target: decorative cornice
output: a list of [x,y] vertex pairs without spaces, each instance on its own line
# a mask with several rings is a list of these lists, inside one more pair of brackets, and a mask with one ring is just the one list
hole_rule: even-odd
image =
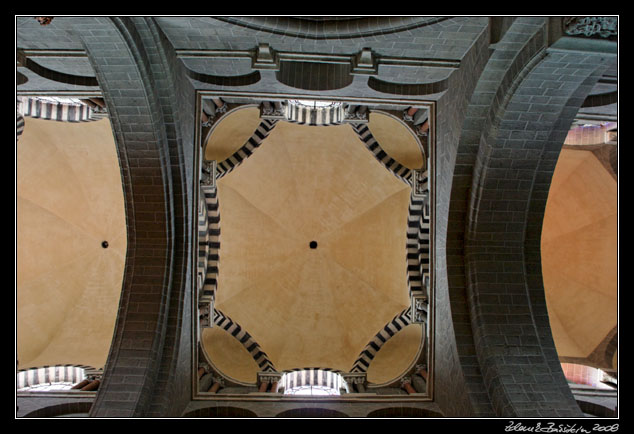
[[[253,75],[259,71],[279,71],[281,62],[297,62],[351,65],[350,74],[355,75],[378,76],[379,65],[386,65],[403,67],[458,69],[462,63],[460,59],[425,58],[380,56],[371,49],[366,47],[353,54],[311,53],[276,50],[267,43],[262,43],[252,49],[248,50],[181,49],[175,50],[177,57],[182,59],[193,58],[221,59],[234,58],[250,59],[253,72],[245,75],[221,77],[198,72],[188,69],[188,76],[209,84],[241,85],[251,84],[257,81]],[[424,88],[426,92],[436,91],[445,83],[446,79],[435,83],[417,84],[407,84],[408,87]],[[232,80],[239,83],[234,84]]]
[[268,70],[272,70],[276,71],[279,70],[279,59],[276,52],[271,48],[269,44],[265,43],[261,43],[255,50],[253,55],[252,62],[252,68],[255,69]]
[[283,373],[266,371],[261,371],[257,373],[257,383],[258,385],[264,383],[273,383],[278,382],[282,379]]
[[378,73],[378,68],[377,59],[373,51],[369,48],[365,48],[353,58],[353,63],[352,74],[360,74],[364,75],[371,74],[373,75]]
[[204,161],[201,171],[201,177],[200,181],[202,185],[214,188],[216,187],[217,163],[215,160]]
[[365,372],[349,372],[347,373],[342,373],[341,375],[346,383],[350,385],[353,384],[360,384],[364,385],[367,384],[367,373]]
[[352,20],[355,25],[339,24],[339,20],[330,19],[317,22],[313,20],[312,22],[294,17],[243,17],[211,17],[217,20],[243,27],[269,33],[317,40],[358,38],[402,32],[431,25],[449,19],[449,17],[362,17]]
[[573,36],[596,37],[607,38],[619,35],[618,34],[618,17],[612,16],[588,16],[584,17],[568,17],[564,19],[564,30],[565,34]]

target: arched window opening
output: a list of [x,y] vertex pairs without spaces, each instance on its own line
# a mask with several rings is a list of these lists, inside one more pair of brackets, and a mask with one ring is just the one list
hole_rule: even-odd
[[16,390],[18,391],[39,392],[58,391],[65,390],[69,390],[73,387],[74,383],[68,382],[53,382],[28,386]]
[[341,390],[347,391],[347,385],[339,373],[320,369],[304,369],[302,370],[288,372],[283,375],[280,384],[280,391],[285,395],[308,396],[336,396],[341,394]]
[[561,363],[562,369],[566,378],[569,383],[589,386],[602,389],[612,389],[617,387],[617,379],[613,377],[603,370],[589,366],[571,363]]
[[287,121],[310,125],[339,125],[344,119],[344,104],[340,102],[309,100],[288,100],[285,109],[285,117]]
[[76,366],[50,366],[48,367],[34,368],[26,370],[22,370],[17,373],[16,382],[16,391],[36,391],[40,392],[49,391],[69,390],[76,384],[86,378],[86,373],[84,368]]
[[306,100],[291,100],[288,102],[316,109],[317,108],[340,106],[343,104],[339,102],[328,101]]

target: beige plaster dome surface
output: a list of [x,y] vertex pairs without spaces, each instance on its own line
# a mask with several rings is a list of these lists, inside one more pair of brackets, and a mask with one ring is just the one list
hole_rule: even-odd
[[249,107],[237,109],[233,112],[229,113],[223,121],[216,124],[205,148],[205,159],[210,160],[223,161],[243,145],[251,136],[260,123],[259,112],[259,107]]
[[404,166],[411,169],[419,169],[424,168],[425,164],[422,151],[418,141],[413,132],[408,128],[404,128],[401,121],[389,115],[378,112],[371,112],[369,116],[369,121],[368,126],[374,137],[384,150],[389,155]]
[[[20,369],[45,365],[80,364],[101,368],[105,364],[113,334],[121,288],[126,249],[126,233],[120,170],[109,120],[78,123],[57,122],[26,117],[24,131],[16,147],[16,284],[16,313],[17,355]],[[107,250],[101,245],[104,240],[108,242]]]
[[542,264],[544,284],[551,326],[559,357],[586,358],[617,325],[618,273],[617,269],[618,221],[618,202],[616,181],[591,151],[570,149],[562,149],[553,178],[546,208],[542,236]]
[[[323,367],[348,371],[371,338],[410,303],[406,278],[406,227],[410,188],[384,168],[365,147],[349,125],[319,127],[279,122],[259,148],[241,165],[218,181],[221,236],[220,258],[216,307],[248,332],[268,356],[278,371],[307,367]],[[212,329],[203,334],[205,350],[216,367],[229,378],[253,384],[258,368],[244,348],[227,344],[224,330]],[[377,368],[370,373],[369,380],[379,384],[400,376],[414,361],[420,347],[422,334],[420,326],[411,326],[377,354]],[[319,245],[311,250],[309,242],[315,240]]]

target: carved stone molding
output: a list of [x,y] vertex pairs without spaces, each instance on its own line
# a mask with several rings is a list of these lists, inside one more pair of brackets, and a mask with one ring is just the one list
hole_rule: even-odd
[[343,123],[353,123],[355,124],[368,123],[369,119],[369,111],[367,107],[368,106],[348,105],[344,111]]
[[412,308],[411,315],[411,319],[412,323],[417,324],[424,324],[427,322],[428,308],[428,297],[423,294],[416,294],[412,295],[411,302]]
[[268,383],[275,383],[280,381],[282,377],[283,373],[273,372],[258,372],[257,375],[257,384]]
[[564,32],[568,35],[574,36],[597,37],[607,38],[618,35],[618,17],[605,16],[603,17],[566,17],[564,20]]
[[413,194],[416,196],[420,196],[424,201],[427,207],[429,193],[428,178],[425,170],[414,170],[413,187]]
[[353,65],[352,74],[362,74],[366,75],[370,74],[373,75],[378,73],[378,65],[376,57],[370,48],[365,48],[357,54],[353,59]]
[[200,301],[198,305],[199,324],[201,328],[209,328],[213,327],[214,323],[213,313],[214,311],[214,300],[207,300],[205,301]]
[[255,50],[254,56],[252,60],[252,65],[253,69],[278,70],[280,69],[279,59],[276,52],[266,43],[261,43]]
[[210,161],[205,161],[202,168],[201,173],[201,181],[200,179],[201,184],[207,186],[215,188],[216,184],[217,163],[214,159]]
[[363,372],[352,372],[348,373],[344,373],[340,375],[343,377],[344,381],[350,385],[355,384],[360,384],[364,385],[367,384],[367,373]]
[[286,109],[285,105],[280,102],[272,102],[264,101],[260,106],[260,118],[264,119],[273,120],[287,120]]

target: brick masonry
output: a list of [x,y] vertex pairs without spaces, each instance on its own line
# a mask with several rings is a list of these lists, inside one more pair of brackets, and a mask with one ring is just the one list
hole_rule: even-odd
[[[542,58],[538,52],[519,75],[521,81],[515,84],[497,113],[488,140],[480,142],[475,161],[467,211],[469,216],[464,241],[468,301],[480,368],[496,415],[510,417],[579,417],[580,411],[563,377],[550,331],[541,274],[540,244],[541,226],[550,183],[558,155],[574,117],[588,93],[612,60],[606,56],[545,50]],[[515,31],[515,23],[508,32]]]
[[[84,50],[88,61],[45,62],[47,69],[96,78],[105,99],[119,154],[127,218],[128,248],[120,309],[103,381],[89,415],[100,417],[218,415],[227,410],[209,410],[191,400],[192,337],[192,235],[195,230],[195,107],[196,91],[311,94],[276,81],[273,71],[262,71],[258,82],[200,82],[191,70],[227,77],[238,63],[241,71],[251,72],[244,60],[181,60],[176,50],[252,50],[264,41],[276,50],[353,56],[368,46],[382,58],[449,59],[458,63],[450,68],[381,65],[374,76],[387,85],[373,90],[367,76],[355,76],[351,82],[341,79],[321,94],[338,98],[383,98],[407,104],[416,99],[436,103],[434,224],[435,279],[434,402],[417,406],[359,403],[323,406],[323,415],[339,411],[351,416],[384,415],[504,416],[525,417],[580,416],[580,411],[563,378],[549,328],[540,268],[539,241],[545,203],[556,160],[572,120],[599,77],[615,58],[599,54],[549,49],[548,18],[524,17],[490,24],[488,17],[461,17],[431,21],[366,19],[353,29],[349,20],[327,24],[328,38],[314,38],[320,22],[243,18],[241,23],[210,18],[60,17],[44,28],[29,16],[17,19],[18,48]],[[57,82],[20,67],[28,80],[21,85],[26,93],[39,90],[77,92],[77,84]],[[301,404],[280,408],[265,402],[236,405],[238,413],[274,416],[285,410],[302,413]],[[328,85],[323,77],[315,77],[319,86]]]

